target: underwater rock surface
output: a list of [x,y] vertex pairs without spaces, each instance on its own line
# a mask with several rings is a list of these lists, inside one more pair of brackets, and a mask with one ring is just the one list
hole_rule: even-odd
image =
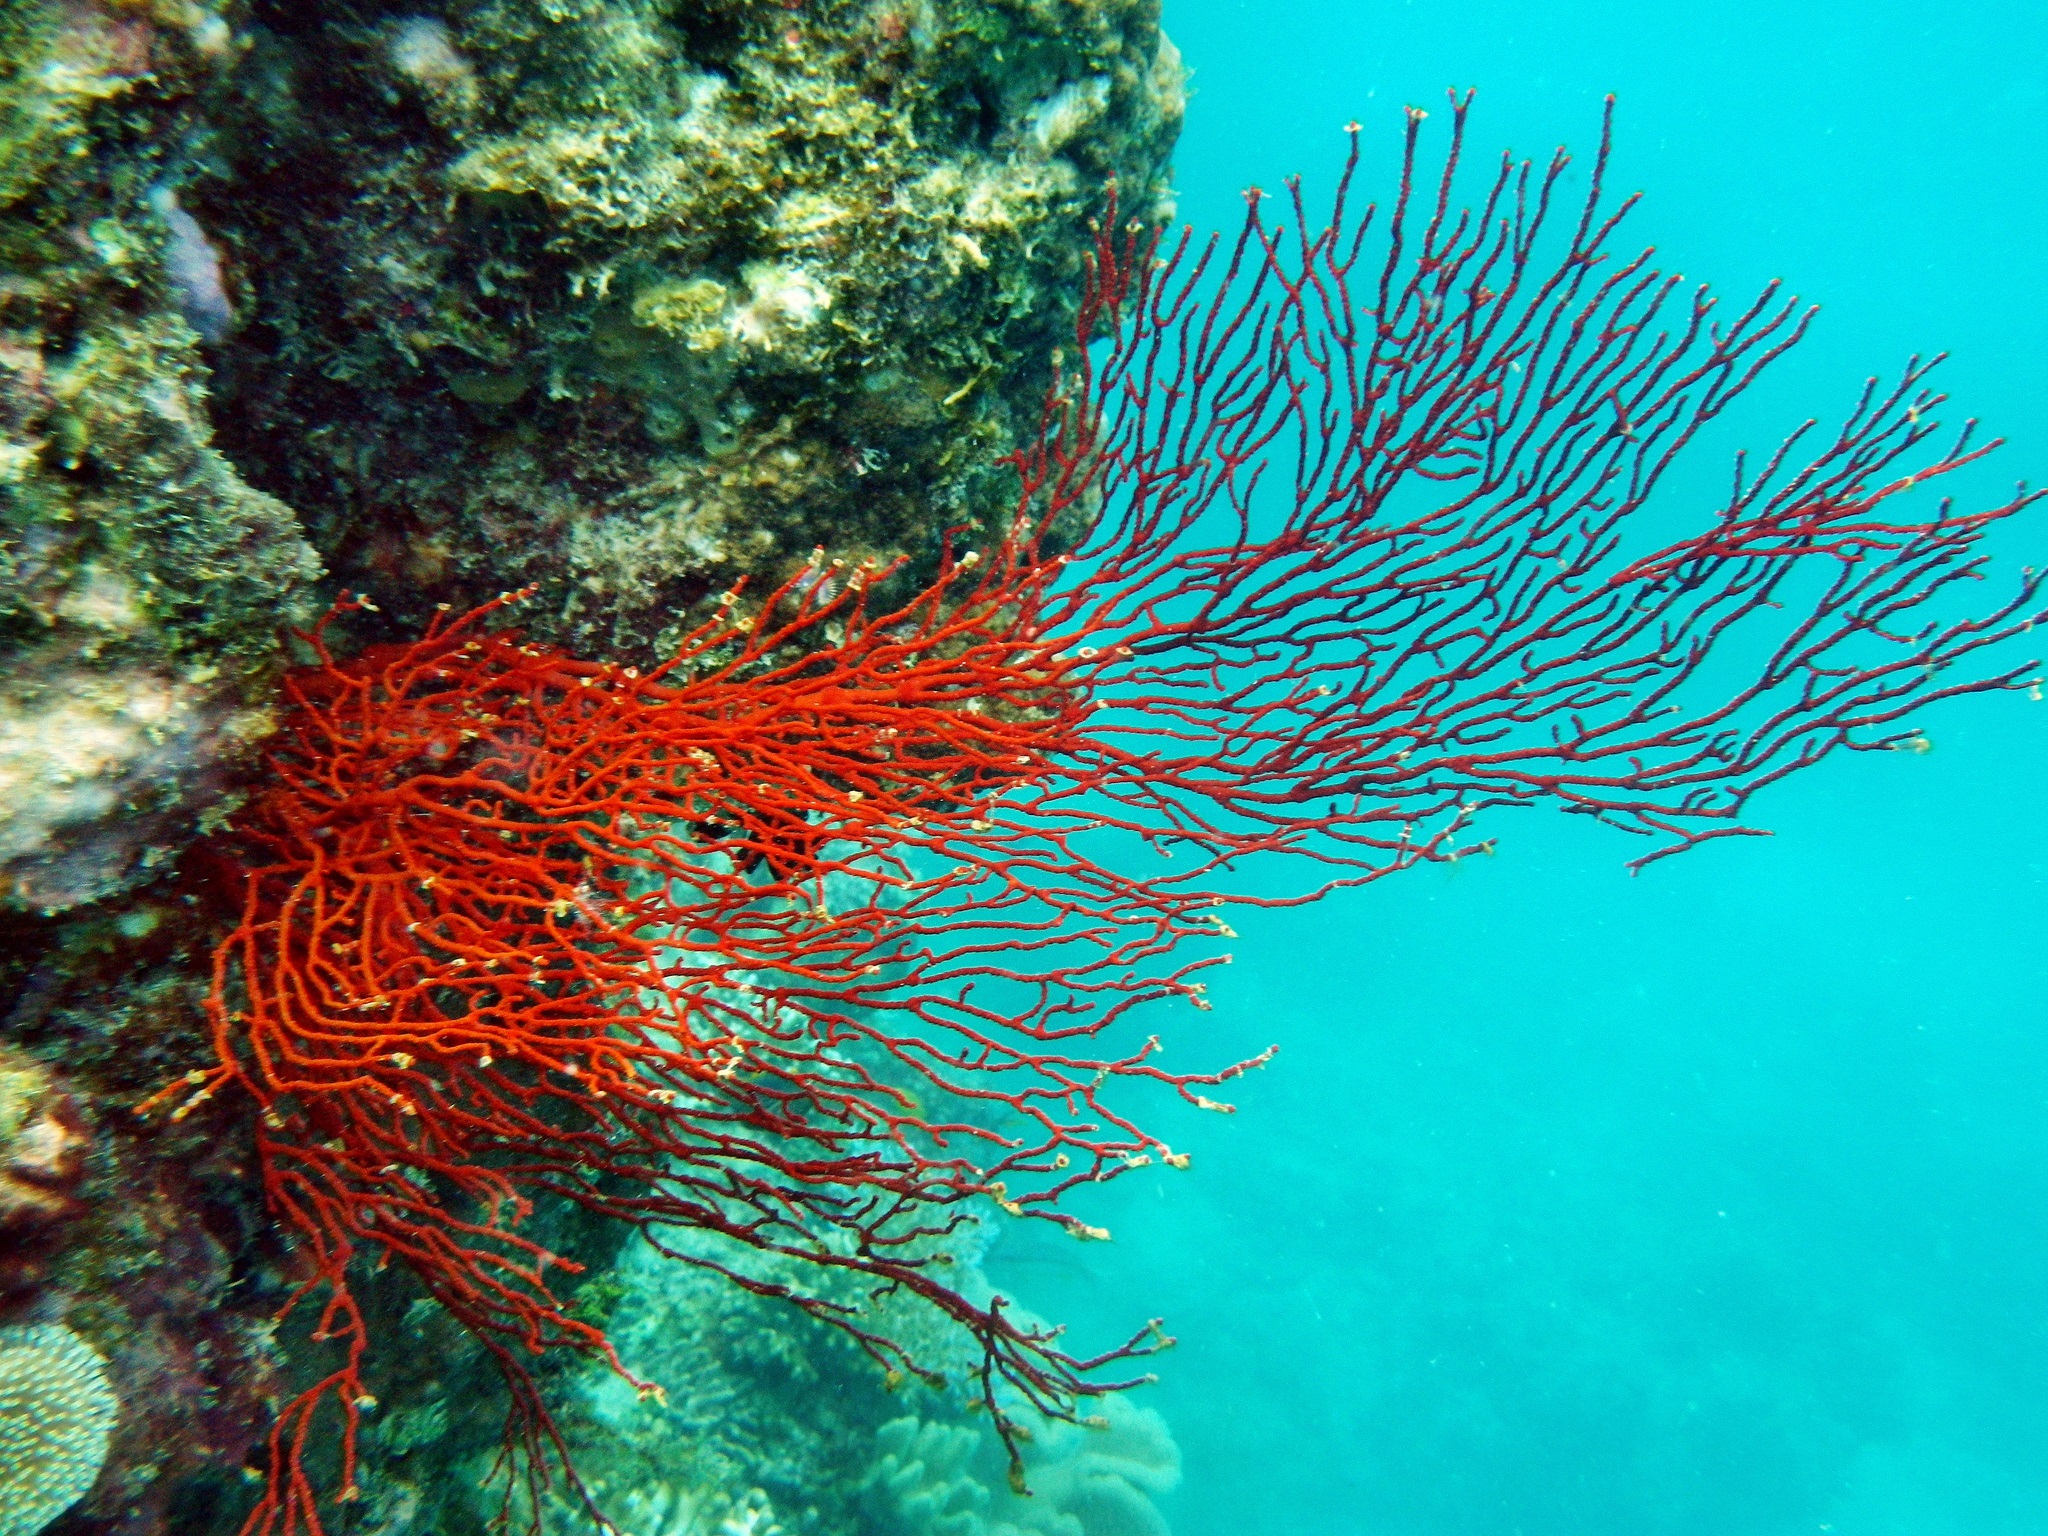
[[[1116,176],[1128,213],[1163,217],[1185,77],[1154,0],[453,0],[445,5],[272,0],[0,0],[0,1248],[0,1329],[59,1329],[100,1358],[121,1414],[104,1433],[104,1468],[52,1531],[193,1536],[238,1528],[273,1406],[325,1365],[298,1325],[274,1325],[297,1277],[252,1181],[249,1132],[229,1115],[144,1125],[128,1108],[208,1057],[200,1006],[222,913],[203,838],[231,817],[268,734],[287,630],[342,586],[370,590],[397,634],[434,609],[540,582],[521,619],[537,635],[593,655],[652,657],[739,576],[780,579],[822,543],[836,556],[923,554],[1008,500],[999,458],[1033,430],[1105,179]],[[569,1418],[597,1477],[652,1534],[891,1533],[908,1527],[875,1478],[907,1413],[963,1456],[994,1436],[930,1398],[891,1397],[869,1363],[796,1314],[686,1272],[662,1326],[705,1345],[677,1412],[620,1433],[592,1383]],[[480,1532],[504,1399],[488,1360],[410,1287],[386,1276],[363,1291],[382,1329],[415,1342],[376,1385],[358,1530]],[[536,1230],[589,1268],[578,1294],[598,1316],[622,1307],[615,1235],[541,1212]],[[816,1412],[819,1380],[847,1399],[835,1416]]]
[[139,885],[170,860],[265,729],[281,626],[320,567],[288,506],[249,486],[214,446],[201,337],[173,294],[177,238],[163,217],[165,180],[175,178],[235,57],[223,17],[198,4],[91,6],[0,0],[0,902],[53,912]]
[[260,27],[184,198],[220,242],[244,298],[216,409],[223,437],[245,474],[294,505],[341,582],[371,592],[410,633],[439,600],[461,607],[537,580],[534,632],[583,654],[650,660],[740,574],[785,577],[819,544],[850,557],[932,549],[940,529],[997,509],[1010,492],[996,461],[1036,425],[1051,352],[1070,313],[1083,235],[1111,175],[1134,216],[1167,210],[1166,160],[1183,112],[1183,71],[1151,0],[801,0],[800,4],[615,0],[473,0],[435,10],[371,4],[257,8]]

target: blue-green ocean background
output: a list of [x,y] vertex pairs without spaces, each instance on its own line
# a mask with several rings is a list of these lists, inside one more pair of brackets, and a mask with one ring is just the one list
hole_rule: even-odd
[[[1112,1245],[998,1245],[993,1272],[1037,1308],[1099,1339],[1156,1309],[1182,1339],[1147,1398],[1171,1418],[1189,1470],[1169,1509],[1177,1536],[1779,1536],[2035,1536],[2048,1530],[2048,803],[2048,706],[2014,694],[1947,705],[1925,717],[1937,751],[1839,758],[1758,802],[1776,838],[1723,842],[1628,879],[1629,840],[1586,823],[1528,813],[1494,820],[1499,856],[1406,875],[1305,911],[1238,915],[1237,965],[1212,983],[1214,1012],[1159,1017],[1181,1068],[1283,1046],[1275,1064],[1240,1087],[1235,1118],[1166,1113],[1160,1124],[1196,1169],[1134,1175],[1080,1211],[1116,1229]],[[1767,448],[1805,416],[1839,417],[1864,376],[1946,348],[1942,385],[2011,443],[1964,491],[1988,499],[2048,463],[2048,10],[2036,4],[1805,0],[1800,5],[1397,0],[1168,0],[1166,25],[1196,71],[1178,170],[1182,215],[1201,228],[1236,224],[1241,188],[1298,172],[1326,187],[1350,117],[1365,125],[1369,190],[1388,187],[1405,103],[1439,107],[1446,85],[1476,86],[1475,157],[1594,144],[1602,95],[1620,94],[1615,185],[1649,193],[1629,241],[1736,297],[1777,276],[1825,307],[1818,329],[1703,449],[1670,514],[1705,506],[1738,442]],[[2001,537],[1998,582],[2048,555],[2048,512]]]

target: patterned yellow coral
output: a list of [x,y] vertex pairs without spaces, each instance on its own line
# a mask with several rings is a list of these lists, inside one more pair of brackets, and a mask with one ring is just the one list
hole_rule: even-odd
[[76,1332],[55,1323],[0,1328],[0,1536],[33,1536],[85,1495],[96,1480],[107,1455],[110,1434],[117,1416],[117,1401],[100,1356]]

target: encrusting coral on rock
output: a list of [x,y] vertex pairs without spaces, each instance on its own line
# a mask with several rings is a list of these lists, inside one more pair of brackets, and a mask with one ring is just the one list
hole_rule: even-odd
[[1030,433],[1071,302],[1086,225],[1110,176],[1139,217],[1167,210],[1166,160],[1183,111],[1182,69],[1152,0],[709,0],[462,0],[429,13],[367,3],[269,12],[234,80],[237,105],[188,194],[250,293],[218,413],[239,464],[300,511],[338,576],[415,629],[441,600],[463,607],[535,580],[546,584],[530,630],[581,651],[650,661],[743,572],[781,579],[818,543],[861,556],[929,552],[938,528],[993,513],[1005,494],[994,461]]
[[981,1426],[904,1417],[887,1422],[876,1435],[876,1455],[862,1489],[876,1529],[907,1536],[1168,1536],[1168,1525],[1153,1499],[1179,1485],[1180,1454],[1159,1412],[1114,1396],[1103,1401],[1099,1428],[1041,1420],[1023,1458],[1029,1494],[1012,1489],[999,1448]]
[[200,334],[182,312],[176,275],[178,235],[165,225],[163,183],[181,173],[208,94],[218,89],[234,59],[224,18],[192,0],[102,5],[0,0],[0,903],[58,911],[138,885],[175,856],[267,726],[266,705],[294,597],[319,571],[289,507],[247,484],[213,445]]
[[0,1305],[42,1283],[81,1209],[77,1194],[83,1175],[89,1136],[77,1101],[40,1062],[0,1046]]

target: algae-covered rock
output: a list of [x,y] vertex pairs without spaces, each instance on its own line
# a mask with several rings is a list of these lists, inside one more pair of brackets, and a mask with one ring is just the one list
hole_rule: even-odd
[[928,553],[947,526],[974,527],[1010,494],[999,460],[1035,428],[1051,353],[1066,331],[1089,219],[1113,175],[1137,217],[1166,211],[1166,161],[1183,107],[1182,70],[1151,0],[486,0],[247,7],[224,0],[0,0],[0,902],[54,912],[138,886],[172,862],[264,737],[282,627],[305,614],[323,559],[341,583],[374,591],[394,625],[534,581],[533,629],[591,654],[647,656],[675,637],[734,576],[785,577],[820,543],[849,556]]
[[222,292],[203,292],[204,235],[164,189],[178,174],[204,103],[233,65],[232,35],[223,17],[196,3],[101,4],[0,0],[0,902],[58,911],[137,884],[174,856],[265,729],[282,623],[319,566],[284,504],[250,487],[212,445],[201,331],[219,322]]
[[208,945],[193,908],[174,899],[94,906],[61,920],[0,918],[0,1018],[8,1044],[0,1047],[0,1329],[61,1319],[102,1353],[122,1408],[100,1480],[61,1528],[70,1536],[149,1536],[214,1529],[197,1515],[214,1508],[227,1515],[246,1497],[243,1466],[261,1440],[284,1367],[273,1345],[276,1311],[290,1291],[284,1256],[264,1217],[249,1128],[227,1117],[152,1127],[129,1108],[193,1059],[195,1012]]
[[1182,113],[1182,68],[1149,0],[456,0],[443,6],[265,7],[234,82],[238,103],[209,142],[210,172],[183,192],[247,281],[250,296],[217,412],[224,440],[247,475],[296,506],[341,580],[368,589],[398,622],[538,580],[533,629],[585,652],[648,654],[742,572],[782,578],[820,544],[851,555],[929,550],[942,528],[989,514],[1009,493],[996,461],[1035,426],[1051,353],[1069,322],[1086,225],[1114,174],[1129,212],[1151,218],[1166,209],[1166,159]]
[[[944,529],[989,517],[1010,495],[999,458],[1032,432],[1107,177],[1135,217],[1163,215],[1183,74],[1149,0],[0,0],[0,1244],[0,1328],[64,1319],[101,1352],[123,1407],[99,1479],[63,1529],[135,1536],[232,1536],[262,1475],[270,1413],[328,1365],[306,1322],[275,1317],[304,1274],[269,1222],[242,1111],[219,1102],[175,1125],[131,1109],[210,1057],[202,1000],[238,885],[200,846],[259,773],[289,626],[314,615],[337,587],[368,588],[401,633],[434,608],[538,581],[522,620],[550,640],[611,658],[655,652],[737,576],[782,578],[824,543],[837,555],[928,554]],[[797,1315],[690,1273],[691,1337],[715,1348],[655,1440],[618,1435],[572,1363],[542,1369],[598,1479],[650,1533],[733,1536],[857,1529],[878,1428],[909,1410],[856,1350]],[[358,1282],[386,1363],[368,1423],[361,1530],[483,1531],[476,1472],[495,1454],[505,1401],[484,1354],[396,1268]],[[619,1235],[576,1231],[575,1212],[537,1211],[533,1228],[584,1263],[596,1307]],[[688,1442],[693,1459],[673,1476],[645,1458]]]
[[78,1102],[44,1063],[0,1044],[0,1306],[46,1282],[54,1262],[83,1210],[77,1196],[90,1137]]

